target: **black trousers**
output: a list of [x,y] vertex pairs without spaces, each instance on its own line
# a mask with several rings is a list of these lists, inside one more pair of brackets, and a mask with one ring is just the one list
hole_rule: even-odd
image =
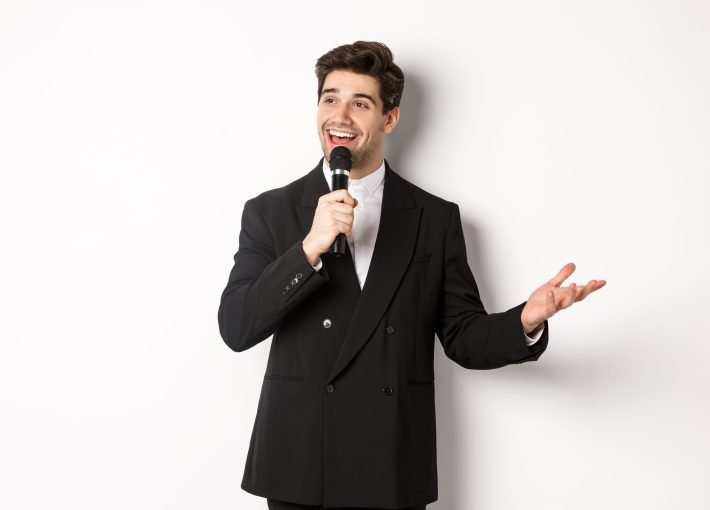
[[[267,498],[268,510],[323,510],[322,506],[303,505],[280,501],[269,498]],[[409,507],[399,510],[425,510],[427,505],[420,505],[422,506]],[[380,510],[371,508],[363,509],[349,507],[348,508],[336,509],[332,510]]]

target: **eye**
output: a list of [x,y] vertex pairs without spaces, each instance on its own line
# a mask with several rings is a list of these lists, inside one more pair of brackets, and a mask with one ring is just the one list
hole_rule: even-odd
[[329,104],[333,104],[335,103],[335,99],[331,97],[325,97],[327,98],[323,98],[322,103]]
[[365,109],[369,107],[367,103],[363,102],[356,102],[354,103],[357,108],[365,108]]

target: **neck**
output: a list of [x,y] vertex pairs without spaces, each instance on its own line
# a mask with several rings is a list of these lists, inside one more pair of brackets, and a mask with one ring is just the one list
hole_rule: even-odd
[[378,166],[377,168],[373,168],[369,170],[363,170],[352,168],[349,174],[349,178],[355,180],[363,178],[377,170]]
[[360,179],[369,175],[378,170],[383,163],[383,157],[381,156],[372,163],[366,165],[362,165],[357,167],[353,167],[350,172],[349,179]]

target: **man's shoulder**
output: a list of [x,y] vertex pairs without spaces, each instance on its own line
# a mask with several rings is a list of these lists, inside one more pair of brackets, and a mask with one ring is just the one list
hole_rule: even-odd
[[453,202],[436,195],[433,193],[426,190],[407,179],[397,172],[392,169],[392,173],[409,192],[416,205],[421,207],[445,211],[450,211],[452,207],[458,206]]
[[283,203],[286,201],[298,201],[302,197],[307,180],[316,178],[322,171],[319,162],[318,166],[300,177],[282,186],[264,191],[249,199],[248,202],[252,202],[267,205],[274,202]]

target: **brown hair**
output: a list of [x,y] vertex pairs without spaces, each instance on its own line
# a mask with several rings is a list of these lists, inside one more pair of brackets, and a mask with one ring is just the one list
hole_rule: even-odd
[[380,85],[379,95],[383,103],[383,113],[387,113],[392,109],[399,106],[404,84],[404,75],[401,69],[393,61],[393,54],[386,45],[376,42],[357,41],[354,43],[337,47],[323,55],[317,61],[315,70],[318,81],[318,98],[320,98],[326,76],[333,70],[346,70],[375,77]]

